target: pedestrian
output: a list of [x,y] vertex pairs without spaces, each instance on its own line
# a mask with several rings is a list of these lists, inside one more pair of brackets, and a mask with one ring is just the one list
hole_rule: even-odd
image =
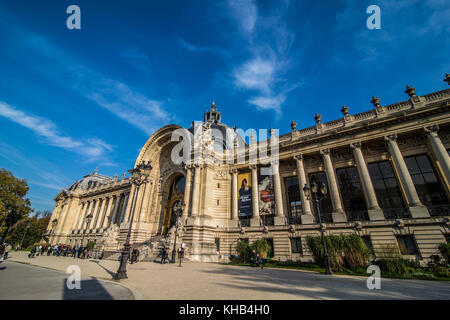
[[165,262],[167,258],[167,251],[165,247],[162,248],[162,254],[161,252],[162,257],[161,260],[161,264],[165,263]]
[[263,268],[263,262],[261,257],[259,253],[257,253],[256,258],[256,264],[258,267],[259,265],[262,270]]
[[36,251],[36,246],[32,246],[30,253],[28,256],[30,258],[34,258]]
[[5,247],[1,242],[0,244],[0,263],[3,262],[4,258]]
[[8,254],[12,247],[10,244],[5,243],[4,245],[5,245],[4,260],[8,259]]

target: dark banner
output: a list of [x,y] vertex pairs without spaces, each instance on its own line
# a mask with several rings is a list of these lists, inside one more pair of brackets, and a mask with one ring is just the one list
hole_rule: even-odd
[[240,173],[238,176],[238,183],[239,187],[238,196],[238,217],[252,217],[252,190],[250,173]]

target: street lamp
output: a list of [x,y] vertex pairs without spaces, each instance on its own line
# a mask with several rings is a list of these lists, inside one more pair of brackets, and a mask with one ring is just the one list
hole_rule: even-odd
[[173,213],[175,213],[176,217],[176,222],[175,237],[174,244],[172,252],[172,258],[171,263],[175,263],[176,247],[177,238],[178,234],[178,227],[179,217],[180,219],[186,206],[185,202],[183,201],[179,201],[177,202],[176,202],[173,208]]
[[24,239],[27,233],[29,228],[30,228],[31,224],[30,222],[29,222],[26,227],[23,237],[20,244],[20,248],[22,251],[22,247]]
[[[93,214],[92,213],[88,215],[87,215],[85,219],[86,227],[85,229],[87,229],[87,228],[90,224],[90,223],[93,218]],[[85,230],[81,230],[83,231],[81,243],[81,247],[83,244],[85,232]]]
[[307,199],[310,200],[311,196],[316,205],[317,215],[319,222],[319,224],[324,251],[324,257],[325,273],[331,275],[332,273],[330,260],[325,239],[320,210],[320,201],[327,197],[327,186],[321,181],[319,186],[314,180],[311,184],[311,187],[308,187],[305,183],[303,190]]
[[122,279],[127,278],[126,266],[130,251],[130,242],[132,227],[132,223],[134,219],[135,209],[136,204],[140,186],[145,183],[149,182],[149,177],[152,167],[149,160],[146,164],[143,160],[141,163],[137,165],[134,169],[128,170],[131,175],[131,183],[135,185],[135,189],[130,207],[131,217],[129,221],[129,226],[127,236],[122,253],[120,264],[117,273],[113,277],[113,279],[118,280]]

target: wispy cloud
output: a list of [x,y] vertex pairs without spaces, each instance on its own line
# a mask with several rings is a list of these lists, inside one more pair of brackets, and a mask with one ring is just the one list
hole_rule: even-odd
[[238,23],[242,31],[246,33],[251,33],[254,31],[257,19],[258,19],[258,8],[254,0],[228,0],[227,3],[232,16]]
[[189,42],[182,38],[177,39],[182,47],[190,52],[195,53],[212,53],[217,54],[223,56],[229,56],[228,52],[221,48],[212,46],[201,46],[195,45],[190,42]]
[[[146,95],[132,88],[125,83],[114,79],[85,66],[47,39],[39,35],[33,33],[27,30],[22,30],[19,36],[23,45],[27,47],[27,50],[31,50],[45,58],[42,64],[52,64],[51,72],[55,73],[55,77],[62,77],[68,74],[72,74],[72,78],[67,82],[67,86],[111,112],[116,116],[144,132],[145,134],[150,135],[161,126],[161,122],[166,122],[173,118],[169,113],[164,110],[162,101],[150,98]],[[128,58],[130,63],[134,63],[135,67],[147,71],[150,66],[148,59],[144,55],[143,51],[137,48],[133,48],[123,53],[123,58]],[[42,66],[43,72],[48,73],[49,69],[45,66]]]
[[121,52],[120,56],[126,60],[131,65],[135,68],[144,72],[149,72],[151,64],[148,56],[142,49],[136,48],[128,48]]
[[[289,7],[289,1],[281,1],[276,3],[278,7],[266,15],[259,15],[257,4],[253,1],[233,1],[229,0],[228,4],[233,12],[232,18],[238,20],[241,27],[245,30],[244,37],[247,43],[250,57],[231,72],[236,88],[254,91],[255,95],[248,99],[248,103],[255,106],[257,110],[274,110],[277,116],[281,115],[282,105],[286,101],[288,93],[298,87],[301,82],[293,84],[288,81],[285,76],[292,67],[291,50],[295,35],[287,26],[284,18]],[[245,16],[243,12],[250,12],[250,20]],[[242,5],[242,11],[237,10],[238,5]]]
[[52,146],[53,146],[75,152],[85,157],[89,160],[95,160],[109,152],[112,151],[113,147],[105,142],[98,138],[92,138],[84,140],[78,140],[66,135],[62,134],[56,125],[48,119],[30,114],[9,105],[9,104],[0,101],[0,115],[32,131],[40,137],[44,138],[44,142]]

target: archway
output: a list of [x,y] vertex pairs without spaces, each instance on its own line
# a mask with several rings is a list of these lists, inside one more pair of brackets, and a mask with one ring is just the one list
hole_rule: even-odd
[[164,212],[163,227],[162,234],[165,235],[176,222],[176,216],[173,212],[173,209],[176,203],[183,201],[184,197],[185,185],[186,179],[185,181],[185,176],[180,174],[176,174],[169,180],[167,192],[167,200]]

